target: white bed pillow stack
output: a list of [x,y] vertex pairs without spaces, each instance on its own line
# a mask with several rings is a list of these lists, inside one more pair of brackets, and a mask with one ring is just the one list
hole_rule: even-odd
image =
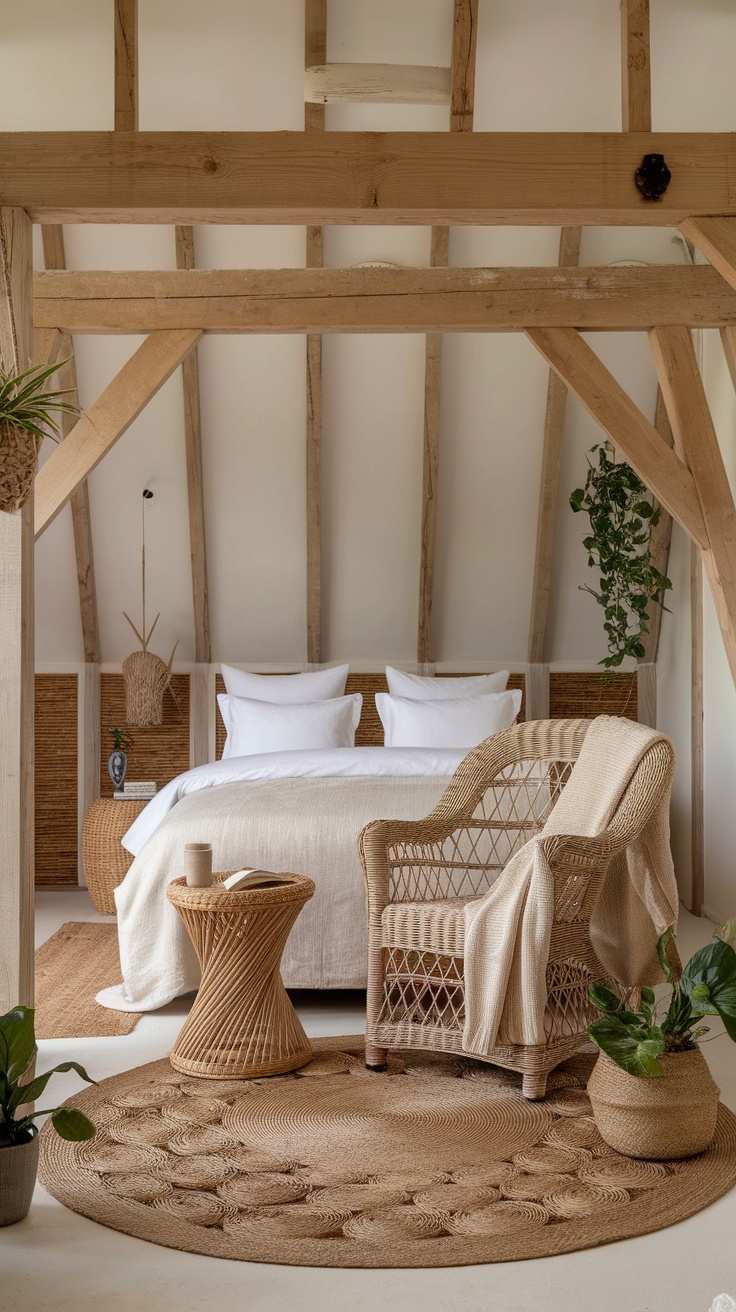
[[217,697],[227,734],[222,759],[269,752],[354,746],[355,731],[359,722],[362,703],[362,695],[343,696],[349,666],[345,664],[331,669],[292,675],[259,675],[226,665],[220,666],[227,691]]
[[515,722],[521,703],[521,690],[506,690],[509,672],[504,670],[491,675],[450,678],[426,678],[387,667],[388,694],[375,694],[376,707],[384,728],[385,747],[429,747],[439,749],[470,749],[487,737],[509,727]]

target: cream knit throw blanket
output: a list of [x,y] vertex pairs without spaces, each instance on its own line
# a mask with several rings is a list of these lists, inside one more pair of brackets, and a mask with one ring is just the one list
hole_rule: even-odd
[[[641,758],[663,736],[646,727],[623,719],[601,716],[592,722],[569,780],[541,832],[516,853],[487,895],[466,906],[464,968],[466,1019],[462,1046],[469,1052],[487,1056],[496,1043],[545,1044],[543,1019],[547,998],[545,978],[554,908],[553,878],[539,839],[550,834],[594,836],[605,831]],[[678,898],[669,840],[669,791],[635,842],[610,865],[590,926],[591,943],[604,966],[622,984],[654,983],[662,979],[655,951],[657,938],[677,922]]]

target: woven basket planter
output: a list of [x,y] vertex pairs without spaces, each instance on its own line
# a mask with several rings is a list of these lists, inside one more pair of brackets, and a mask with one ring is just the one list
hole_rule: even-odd
[[35,476],[38,452],[40,441],[33,435],[24,429],[3,422],[0,426],[0,511],[14,513],[22,507],[29,497]]
[[24,1218],[29,1211],[36,1181],[39,1156],[39,1136],[34,1127],[33,1137],[27,1142],[0,1148],[0,1227],[14,1224]]
[[597,1127],[604,1140],[620,1153],[633,1157],[651,1159],[671,1159],[687,1157],[705,1151],[715,1134],[719,1092],[700,1049],[659,1057],[664,1074],[658,1077],[631,1076],[601,1053],[588,1082],[588,1091]]

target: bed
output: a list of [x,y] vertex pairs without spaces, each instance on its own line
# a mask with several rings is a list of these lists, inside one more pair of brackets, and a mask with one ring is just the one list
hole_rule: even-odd
[[[294,871],[312,877],[317,893],[302,913],[287,943],[282,962],[284,983],[293,988],[363,988],[366,983],[367,921],[364,885],[356,838],[365,824],[379,817],[408,819],[424,817],[435,806],[468,748],[341,746],[231,756],[188,771],[164,787],[137,819],[122,841],[135,860],[115,893],[123,983],[98,994],[100,1004],[122,1011],[152,1011],[199,986],[199,966],[182,922],[164,894],[167,883],[180,874],[181,853],[186,842],[211,842],[214,870],[229,871],[247,867]],[[374,675],[362,716],[375,742]]]

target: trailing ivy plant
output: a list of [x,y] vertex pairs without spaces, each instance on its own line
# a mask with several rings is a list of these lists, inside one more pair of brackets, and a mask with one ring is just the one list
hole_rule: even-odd
[[573,512],[587,512],[591,533],[582,540],[588,555],[588,565],[599,571],[598,588],[580,584],[581,590],[588,591],[603,608],[609,654],[600,662],[605,668],[604,681],[612,678],[612,670],[621,665],[626,656],[641,659],[646,653],[641,638],[649,632],[649,604],[661,604],[662,594],[672,586],[670,579],[658,571],[652,562],[650,548],[650,533],[660,518],[660,509],[653,505],[646,487],[628,463],[616,461],[614,447],[607,441],[593,447],[588,455],[588,473],[584,487],[573,491],[569,499]]

